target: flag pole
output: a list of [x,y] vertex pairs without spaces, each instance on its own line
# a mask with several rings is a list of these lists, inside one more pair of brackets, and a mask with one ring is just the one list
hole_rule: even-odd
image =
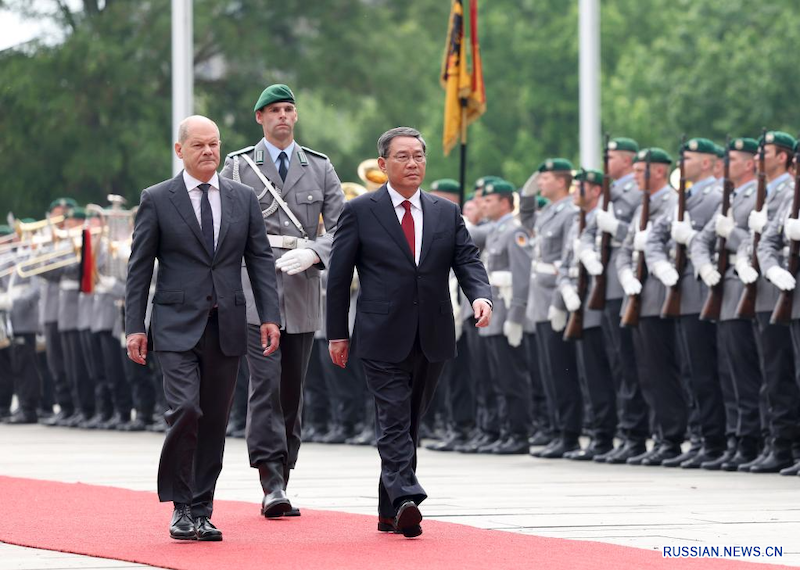
[[465,194],[466,172],[467,148],[467,98],[460,98],[461,114],[461,132],[460,157],[459,180],[459,206],[463,208]]

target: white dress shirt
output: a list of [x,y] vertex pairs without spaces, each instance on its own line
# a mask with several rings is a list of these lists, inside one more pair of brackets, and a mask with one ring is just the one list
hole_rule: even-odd
[[[208,197],[210,204],[213,218],[214,232],[214,239],[215,249],[217,244],[222,216],[218,174],[215,172],[211,179],[207,183],[211,185],[208,191]],[[203,182],[191,176],[184,169],[183,178],[198,222],[202,230],[201,209],[202,198],[203,192],[198,187]]]
[[[418,189],[408,200],[411,204],[411,214],[414,222],[415,240],[415,247],[414,258],[417,266],[419,263],[422,241],[423,215],[420,193],[422,190]],[[392,188],[391,184],[387,183],[387,188],[400,224],[401,224],[406,211],[402,204],[406,199]]]

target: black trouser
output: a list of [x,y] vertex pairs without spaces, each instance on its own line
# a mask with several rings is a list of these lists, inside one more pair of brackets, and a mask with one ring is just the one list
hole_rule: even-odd
[[36,364],[38,372],[42,380],[42,388],[40,406],[42,411],[51,413],[55,404],[54,385],[53,378],[50,372],[47,362],[47,350],[39,351],[37,346],[36,359]]
[[626,439],[636,442],[644,442],[650,434],[649,413],[648,406],[642,394],[638,376],[636,352],[634,348],[632,329],[620,327],[620,312],[623,299],[608,299],[603,313],[602,328],[609,357],[609,362],[616,388],[619,428]]
[[676,324],[674,320],[657,317],[646,317],[640,319],[639,325],[633,329],[633,339],[637,356],[636,361],[642,394],[653,412],[658,434],[664,441],[674,444],[682,444],[686,431],[688,410],[685,392],[681,381],[676,342]]
[[554,413],[556,433],[565,440],[576,442],[581,433],[583,425],[584,406],[580,387],[574,344],[563,340],[562,333],[554,331],[549,322],[536,323],[536,338],[543,382]]
[[[448,419],[450,426],[462,432],[470,431],[475,425],[476,404],[470,362],[468,343],[464,330],[457,343],[457,358],[447,361],[446,368],[450,370],[447,374],[447,389],[445,395],[445,402]],[[469,319],[463,323],[464,329],[470,327],[474,328],[474,319]],[[441,375],[445,377],[445,371]]]
[[491,435],[499,435],[500,429],[500,422],[495,381],[491,376],[489,370],[488,344],[485,337],[480,336],[477,329],[473,326],[471,321],[467,321],[468,326],[463,327],[470,359],[471,375],[475,387],[476,409],[476,423],[480,430]]
[[326,342],[324,354],[320,354],[320,365],[329,399],[328,404],[333,423],[350,430],[358,423],[363,421],[364,415],[364,400],[365,382],[360,364],[355,357],[350,358],[348,366],[343,369],[333,364],[330,358]]
[[247,405],[249,386],[249,366],[246,358],[242,358],[240,362],[237,378],[234,390],[233,402],[229,422],[235,430],[244,430],[246,426]]
[[[736,400],[734,382],[732,371],[729,364],[730,360],[725,347],[720,327],[724,322],[717,322],[717,367],[723,403],[725,418],[725,437],[728,439],[735,437],[739,420],[739,414]],[[755,345],[753,340],[750,350],[755,354]]]
[[616,393],[601,327],[583,329],[582,339],[576,342],[576,352],[579,371],[585,382],[585,390],[591,413],[591,427],[595,440],[603,442],[612,442],[617,428]]
[[155,352],[162,370],[165,396],[169,409],[164,415],[169,427],[163,445],[158,475],[158,494],[161,501],[190,504],[194,516],[211,516],[215,485],[222,467],[226,429],[240,357],[223,355],[219,342],[219,324],[216,312],[210,316],[203,334],[194,349],[183,352]]
[[[142,418],[148,422],[154,413],[155,401],[157,392],[163,399],[164,395],[164,391],[161,386],[156,387],[156,377],[151,370],[150,366],[157,364],[156,362],[148,362],[148,366],[139,366],[124,355],[125,376],[131,389],[133,406],[136,410],[137,418]],[[118,409],[117,411],[124,415],[125,409]]]
[[40,402],[42,381],[36,363],[36,341],[34,333],[15,333],[12,356],[13,360],[12,374],[15,380],[14,390],[17,396],[20,409],[27,413],[35,413]]
[[776,439],[787,442],[794,441],[798,433],[798,406],[800,406],[800,395],[795,379],[795,368],[792,337],[789,327],[769,324],[771,312],[757,313],[757,318],[763,354],[763,369],[768,409],[768,417],[771,436]]
[[10,346],[0,349],[0,410],[7,412],[10,410],[14,392],[14,381],[12,361],[13,359],[13,348]]
[[[95,334],[99,345],[105,381],[106,381],[113,405],[113,410],[125,418],[130,416],[132,405],[132,393],[130,383],[126,377],[123,359],[124,357],[119,340],[113,336],[112,331],[102,331]],[[146,371],[146,367],[133,364],[138,368]]]
[[248,361],[250,376],[246,437],[251,467],[255,467],[267,463],[279,462],[289,469],[295,468],[301,442],[303,387],[310,357],[314,333],[282,334],[278,350],[267,357],[263,357],[263,349],[261,345],[260,326],[248,324]]
[[523,343],[526,349],[528,365],[528,375],[531,388],[531,411],[533,428],[547,433],[553,432],[555,423],[552,411],[548,403],[542,379],[536,339],[536,335],[532,333],[525,333],[523,336]]
[[78,409],[87,418],[93,416],[95,411],[94,383],[86,364],[80,339],[80,331],[76,330],[61,331],[62,343],[66,365],[67,373],[71,385],[73,402],[77,402]]
[[90,380],[94,388],[95,408],[96,412],[105,418],[110,417],[113,412],[112,393],[111,381],[107,378],[103,360],[101,343],[99,337],[90,330],[79,330],[79,335],[82,352]]
[[325,430],[331,419],[331,412],[330,408],[331,396],[328,390],[323,371],[324,359],[330,362],[327,339],[315,338],[312,345],[312,349],[307,372],[304,391],[303,424],[307,426],[312,426],[318,430]]
[[427,496],[416,476],[418,433],[420,419],[431,402],[444,362],[428,362],[416,338],[409,356],[399,363],[362,359],[367,384],[375,400],[377,445],[381,460],[378,513],[382,517],[394,517],[400,500],[408,498],[420,504]]
[[761,438],[761,425],[759,409],[759,395],[763,380],[756,344],[756,336],[753,321],[739,319],[719,322],[718,331],[722,356],[721,360],[726,366],[732,379],[737,416],[736,437]]
[[67,369],[61,335],[58,330],[58,322],[50,322],[44,324],[46,346],[47,362],[49,371],[53,380],[55,401],[64,413],[70,415],[74,412],[76,402],[73,402],[72,393],[72,387],[70,383],[70,378],[67,374]]
[[680,371],[680,377],[685,399],[687,406],[687,432],[692,442],[697,441],[702,441],[702,433],[700,419],[699,409],[693,389],[692,370],[689,352],[687,350],[685,341],[683,339],[683,332],[680,326],[680,318],[675,328],[676,338],[675,344],[678,355],[678,367]]
[[716,324],[699,320],[699,315],[684,315],[679,318],[679,331],[690,366],[691,386],[697,406],[699,425],[704,445],[711,450],[723,450],[726,444],[725,435],[726,420],[724,402],[718,370],[717,339]]
[[512,347],[504,335],[494,335],[487,338],[489,345],[490,368],[492,375],[496,380],[499,391],[499,413],[503,421],[502,427],[505,434],[520,439],[527,439],[531,426],[531,407],[530,380],[527,372],[528,364],[525,346]]

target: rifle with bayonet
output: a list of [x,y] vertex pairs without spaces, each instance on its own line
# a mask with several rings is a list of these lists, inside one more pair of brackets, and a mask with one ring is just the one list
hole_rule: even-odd
[[[680,316],[681,302],[681,281],[686,263],[686,244],[676,243],[675,252],[675,266],[678,276],[677,282],[668,290],[661,312],[661,318],[675,318]],[[680,178],[678,196],[678,202],[677,221],[682,222],[685,216],[686,202],[686,191],[685,160],[684,155],[686,140],[684,135],[681,140],[679,164]]]
[[[788,325],[791,320],[793,305],[794,290],[782,291],[781,292],[770,319],[770,324],[775,324]],[[796,166],[800,164],[800,144],[795,151],[795,184],[791,209],[789,217],[793,219],[797,219],[800,212],[800,169]],[[789,251],[788,265],[787,269],[792,276],[796,278],[800,263],[800,242],[791,240]]]
[[[646,231],[649,220],[650,200],[650,181],[651,159],[649,150],[646,159],[645,182],[643,191],[639,224],[639,231]],[[624,313],[621,320],[621,326],[632,327],[638,326],[641,310],[641,298],[640,294],[628,296],[628,302]],[[635,276],[643,286],[647,275],[644,252],[642,251],[636,251],[637,259],[636,272]]]
[[[587,304],[588,308],[594,310],[601,310],[605,308],[607,281],[607,274],[611,253],[611,249],[612,235],[606,232],[602,232],[600,250],[600,260],[603,267],[602,273],[594,277],[594,285]],[[603,210],[608,211],[611,200],[609,168],[609,134],[605,133],[603,162],[604,166],[604,172],[602,189],[603,203]]]
[[[574,261],[577,263],[578,273],[577,293],[581,303],[580,307],[575,311],[571,312],[567,325],[564,332],[563,340],[577,340],[582,338],[583,330],[584,304],[588,287],[588,273],[584,265],[577,258],[578,251],[573,250]],[[585,186],[584,175],[579,182],[579,191],[581,199],[581,207],[579,216],[578,239],[583,233],[586,226],[586,212],[584,208],[585,196]]]

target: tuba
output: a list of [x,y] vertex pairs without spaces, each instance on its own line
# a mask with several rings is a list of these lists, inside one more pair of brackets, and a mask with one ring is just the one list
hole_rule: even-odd
[[379,168],[377,159],[373,158],[362,161],[359,165],[357,170],[359,178],[363,181],[368,191],[375,191],[388,181],[387,175]]

